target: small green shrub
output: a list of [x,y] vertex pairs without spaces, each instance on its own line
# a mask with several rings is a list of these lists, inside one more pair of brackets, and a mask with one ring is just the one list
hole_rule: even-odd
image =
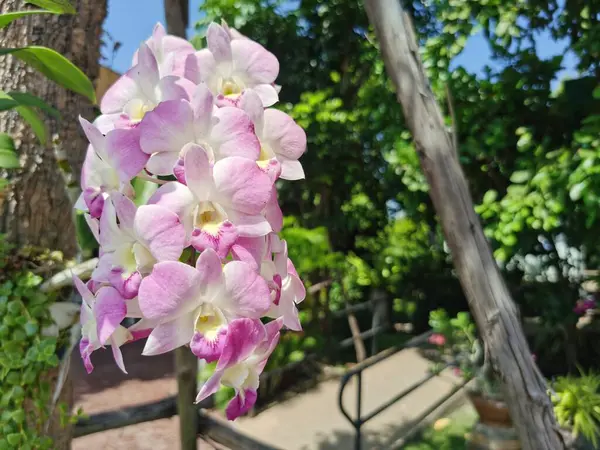
[[579,376],[570,375],[558,377],[551,385],[553,391],[551,397],[558,422],[563,427],[571,429],[575,437],[581,435],[597,447],[600,434],[600,374],[592,372],[583,373]]

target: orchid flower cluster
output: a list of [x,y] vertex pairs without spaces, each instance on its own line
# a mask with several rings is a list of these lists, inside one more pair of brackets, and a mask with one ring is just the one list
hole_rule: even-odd
[[[201,361],[216,362],[214,374],[202,387],[195,401],[203,400],[224,385],[234,388],[237,394],[225,409],[230,421],[248,411],[256,401],[259,376],[278,341],[282,327],[300,331],[297,305],[305,298],[305,289],[288,255],[286,242],[277,237],[283,222],[275,185],[277,180],[295,180],[305,178],[299,159],[306,149],[306,135],[290,116],[272,107],[278,100],[279,86],[274,84],[280,67],[277,58],[265,48],[225,25],[211,24],[207,31],[207,48],[197,51],[187,41],[167,34],[159,23],[134,56],[132,67],[111,86],[101,101],[101,114],[93,124],[81,118],[81,125],[90,143],[81,176],[83,191],[75,207],[81,210],[100,245],[100,258],[89,282],[73,279],[82,298],[80,351],[88,373],[92,371],[91,353],[109,345],[118,366],[126,372],[120,346],[147,337],[143,355],[158,355],[186,345]],[[135,196],[132,181],[136,177],[155,184],[156,190],[145,203]],[[122,325],[124,318],[140,319],[127,329]]]

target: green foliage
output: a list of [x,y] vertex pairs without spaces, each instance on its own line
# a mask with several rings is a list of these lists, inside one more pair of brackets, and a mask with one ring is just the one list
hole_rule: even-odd
[[[475,324],[471,320],[469,313],[465,312],[460,312],[453,318],[449,317],[446,311],[442,309],[431,311],[430,316],[429,324],[434,333],[430,341],[437,345],[442,355],[443,363],[449,363],[460,370],[461,376],[467,380],[479,373],[482,362],[481,348],[480,344],[477,340]],[[440,370],[434,366],[434,370]]]
[[[43,428],[49,417],[48,407],[52,396],[50,380],[46,375],[60,363],[56,352],[64,346],[67,336],[61,334],[57,337],[45,335],[44,328],[53,324],[48,308],[56,299],[56,295],[48,295],[40,292],[39,287],[43,278],[31,271],[30,265],[50,267],[61,260],[60,254],[44,252],[40,253],[32,249],[14,250],[0,237],[0,335],[0,382],[2,386],[0,401],[0,431],[0,448],[30,449],[52,449],[52,442],[43,436]],[[63,420],[77,420],[70,417],[69,412],[65,410],[61,415]]]
[[7,95],[11,97],[14,102],[18,105],[31,107],[40,109],[42,111],[53,117],[53,118],[60,119],[60,113],[56,109],[49,105],[40,98],[25,92],[8,92]]
[[596,449],[600,435],[600,375],[594,372],[582,373],[578,376],[565,376],[559,377],[551,384],[552,390],[551,397],[558,422],[563,427],[571,429],[575,436],[583,435]]
[[17,168],[21,166],[15,151],[14,143],[11,137],[5,133],[0,133],[0,168],[5,169]]
[[26,2],[45,9],[54,13],[61,14],[77,14],[75,9],[69,0],[29,0]]
[[45,47],[35,46],[20,48],[4,48],[0,49],[0,55],[11,54],[28,64],[43,74],[49,79],[68,89],[85,96],[94,103],[96,102],[95,91],[92,83],[86,75],[76,66],[66,58],[54,50]]
[[41,10],[28,10],[26,11],[9,12],[0,15],[0,29],[5,27],[15,20],[29,15],[44,14],[51,13],[51,11]]

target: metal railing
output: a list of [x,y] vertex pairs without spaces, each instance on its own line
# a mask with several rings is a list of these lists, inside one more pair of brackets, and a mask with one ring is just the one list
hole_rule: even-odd
[[[418,347],[424,344],[432,333],[431,330],[409,340],[405,344],[387,349],[369,358],[358,364],[343,375],[340,384],[338,396],[338,405],[341,412],[351,424],[355,431],[354,450],[361,450],[362,446],[362,426],[369,421],[390,407],[439,374],[439,372],[432,372],[408,387],[398,394],[365,415],[363,415],[362,408],[363,381],[362,379],[363,371],[387,359],[401,351],[410,348]],[[344,406],[343,399],[343,395],[346,387],[352,378],[356,378],[356,416],[353,418]],[[428,408],[421,416],[422,418],[426,417],[438,408],[462,388],[467,382],[463,382],[454,387],[449,393],[441,398],[433,405]]]

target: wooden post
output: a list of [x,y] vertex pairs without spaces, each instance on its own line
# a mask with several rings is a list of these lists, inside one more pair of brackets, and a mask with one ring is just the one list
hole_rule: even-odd
[[402,106],[406,122],[412,133],[417,153],[430,187],[430,195],[442,225],[458,276],[487,349],[495,372],[502,384],[509,409],[525,450],[556,450],[566,448],[553,414],[553,409],[547,394],[545,381],[533,361],[519,321],[516,307],[498,269],[474,208],[466,179],[457,158],[457,149],[446,129],[440,109],[431,90],[420,60],[418,46],[409,16],[405,14],[399,0],[365,0],[366,9],[379,41],[387,71],[395,86],[398,100]]
[[360,337],[361,333],[357,319],[353,313],[348,313],[347,319],[351,332],[354,343],[357,361],[358,364],[366,359],[366,350],[364,342],[361,336]]
[[197,374],[198,360],[188,347],[184,346],[175,350],[175,366],[178,384],[177,403],[177,410],[179,418],[180,428],[180,442],[181,450],[197,450],[198,414],[194,402],[197,392]]
[[[385,292],[379,289],[374,289],[371,295],[371,300],[373,303],[372,328],[373,329],[377,328],[383,325],[390,326],[390,317],[388,316],[387,305],[387,298]],[[378,336],[374,335],[372,338],[370,356],[375,355],[378,351]]]

